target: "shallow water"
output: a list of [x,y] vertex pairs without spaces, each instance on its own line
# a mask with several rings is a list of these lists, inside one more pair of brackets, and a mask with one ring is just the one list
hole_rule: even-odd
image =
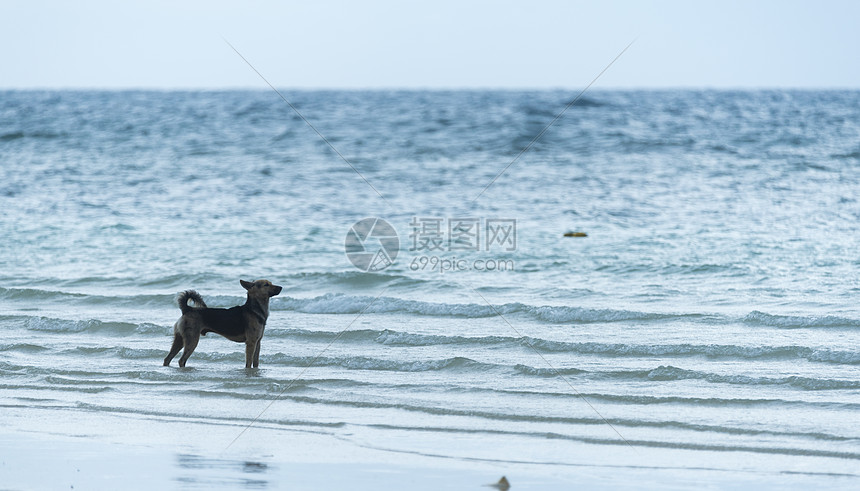
[[[860,233],[860,92],[756,91],[591,92],[486,189],[573,96],[564,92],[289,92],[284,93],[358,172],[338,156],[272,92],[13,92],[0,92],[0,328],[0,396],[4,407],[41,414],[47,411],[175,418],[261,427],[255,439],[275,438],[268,429],[313,429],[363,448],[448,459],[626,468],[645,466],[800,476],[781,484],[840,483],[855,478],[860,452],[860,310]],[[175,292],[196,288],[211,306],[232,306],[244,301],[238,280],[266,277],[285,288],[272,302],[259,370],[245,372],[243,347],[212,335],[205,337],[185,370],[161,367],[176,317]],[[397,231],[401,244],[393,265],[372,274],[351,265],[343,245],[351,226],[365,217],[384,217]],[[513,222],[516,243],[492,240],[490,225]],[[438,250],[416,250],[423,239],[440,239]],[[476,237],[453,233],[470,223],[480,228]],[[569,231],[587,232],[586,238],[562,238]],[[437,223],[440,234],[418,233]]]

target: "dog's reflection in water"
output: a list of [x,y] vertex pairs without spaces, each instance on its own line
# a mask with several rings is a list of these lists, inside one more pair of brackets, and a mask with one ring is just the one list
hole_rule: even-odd
[[209,488],[234,488],[239,487],[249,489],[264,489],[269,488],[271,484],[265,475],[271,471],[270,465],[263,462],[243,460],[216,459],[187,454],[178,454],[176,463],[180,474],[175,480],[186,485],[194,485]]

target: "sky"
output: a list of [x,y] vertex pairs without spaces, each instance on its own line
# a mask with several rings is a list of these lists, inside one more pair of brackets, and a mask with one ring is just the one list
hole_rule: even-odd
[[583,1],[542,0],[514,1],[437,0],[420,2],[372,0],[360,1],[149,1],[145,2],[1,0],[0,9],[0,88],[143,88],[176,89],[266,88],[265,84],[224,40],[228,41],[274,86],[291,88],[432,88],[583,88],[632,41],[636,42],[598,79],[595,88],[860,88],[860,23],[860,1],[725,0]]

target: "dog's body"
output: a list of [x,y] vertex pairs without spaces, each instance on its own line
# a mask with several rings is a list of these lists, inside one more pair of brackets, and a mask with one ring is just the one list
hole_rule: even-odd
[[[259,364],[260,346],[269,312],[269,298],[279,294],[283,288],[265,280],[250,282],[240,280],[241,284],[247,291],[247,300],[245,304],[227,309],[219,308],[208,308],[200,295],[195,291],[186,291],[179,294],[178,301],[183,316],[174,324],[174,341],[169,353],[164,360],[164,366],[168,366],[172,360],[184,346],[184,351],[179,361],[180,367],[184,367],[188,359],[195,349],[201,335],[205,335],[209,332],[214,332],[236,342],[246,343],[246,368],[257,368]],[[188,300],[194,300],[194,307],[188,305]]]

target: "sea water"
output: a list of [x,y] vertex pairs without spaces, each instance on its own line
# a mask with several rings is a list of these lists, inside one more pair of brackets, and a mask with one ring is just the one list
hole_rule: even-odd
[[[618,473],[628,469],[672,469],[700,483],[747,475],[760,484],[849,486],[857,483],[860,445],[860,93],[855,91],[592,91],[552,122],[576,94],[564,91],[282,91],[301,117],[271,91],[7,91],[0,94],[0,397],[11,430],[32,418],[44,418],[50,431],[74,435],[68,415],[235,425],[235,434],[264,446],[282,430],[320,432],[359,448],[463,461],[508,463]],[[239,281],[266,278],[285,288],[272,302],[258,370],[244,371],[244,347],[211,334],[203,339],[185,369],[162,366],[178,314],[175,293],[196,288],[210,306],[229,307],[245,301]]]

